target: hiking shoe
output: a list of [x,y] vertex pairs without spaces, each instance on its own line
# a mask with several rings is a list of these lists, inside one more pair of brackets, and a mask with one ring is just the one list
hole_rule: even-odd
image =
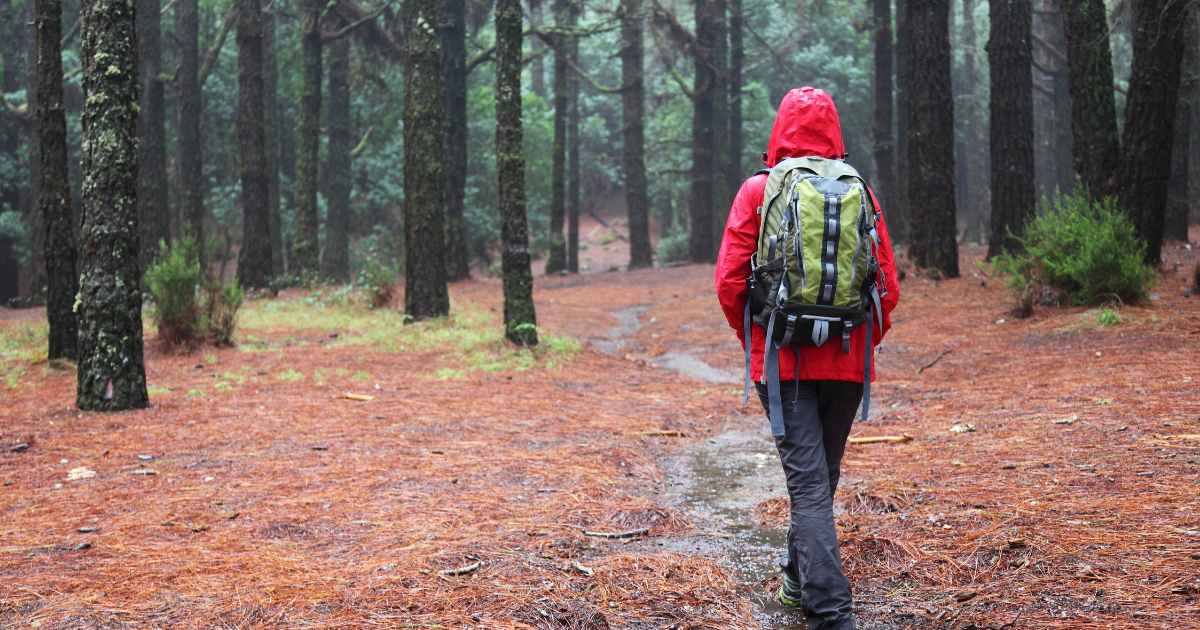
[[793,578],[785,571],[783,574],[783,582],[779,589],[776,599],[781,605],[785,607],[801,609],[805,608],[804,598],[801,585],[797,580]]

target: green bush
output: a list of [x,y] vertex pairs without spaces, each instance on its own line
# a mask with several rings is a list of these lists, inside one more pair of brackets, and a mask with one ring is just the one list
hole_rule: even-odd
[[668,236],[664,236],[660,238],[656,248],[656,260],[661,264],[667,264],[687,261],[689,255],[688,236],[687,232],[679,232]]
[[221,284],[214,282],[208,283],[205,289],[205,316],[202,325],[210,342],[218,346],[232,346],[238,312],[244,300],[244,294],[238,282],[235,280],[229,283]]
[[393,269],[378,259],[372,259],[365,262],[356,279],[356,283],[366,294],[369,306],[374,309],[385,307],[391,302],[397,280],[397,274]]
[[1154,270],[1144,263],[1145,244],[1136,237],[1133,225],[1111,198],[1095,202],[1079,192],[1056,197],[1040,215],[1031,220],[1019,241],[1023,247],[1023,252],[1002,254],[992,261],[993,268],[1006,276],[1009,286],[1018,292],[1023,309],[1031,308],[1034,301],[1065,302],[1076,305],[1093,305],[1114,302],[1136,302],[1145,298],[1155,278]]
[[158,328],[160,338],[169,346],[192,346],[201,336],[200,314],[197,293],[201,278],[201,271],[194,240],[186,238],[169,245],[160,241],[160,255],[145,272],[145,285],[154,303],[153,318]]

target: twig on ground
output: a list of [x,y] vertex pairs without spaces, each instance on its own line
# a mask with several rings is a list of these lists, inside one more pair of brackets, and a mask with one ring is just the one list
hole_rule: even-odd
[[941,359],[953,351],[953,348],[947,348],[938,354],[933,360],[919,368],[917,372],[919,374],[923,373],[927,369],[932,367],[938,363]]
[[620,539],[631,538],[641,536],[646,534],[650,531],[649,527],[641,528],[619,532],[611,532],[583,530],[585,536],[615,539]]
[[482,560],[478,560],[470,564],[462,566],[443,570],[439,572],[439,575],[444,576],[458,576],[470,574],[478,570],[482,565]]
[[909,442],[913,440],[912,436],[904,435],[884,435],[881,436],[850,437],[848,441],[852,444],[864,444],[887,443],[897,444]]

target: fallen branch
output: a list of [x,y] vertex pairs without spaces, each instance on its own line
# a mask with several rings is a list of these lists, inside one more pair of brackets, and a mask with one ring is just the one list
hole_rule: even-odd
[[462,566],[443,570],[438,573],[442,576],[458,576],[470,574],[478,570],[482,565],[482,560],[478,560],[470,564]]
[[912,436],[904,435],[884,435],[881,436],[850,437],[848,441],[852,444],[866,444],[885,443],[896,444],[909,442],[913,440]]
[[686,433],[676,430],[649,430],[636,433],[637,436],[642,437],[674,437],[679,438],[686,437]]
[[932,367],[938,363],[941,359],[953,351],[952,347],[944,350],[936,356],[933,360],[919,368],[917,372],[919,374],[923,373],[927,369]]
[[621,539],[632,538],[644,535],[650,531],[650,527],[645,527],[632,530],[617,532],[594,531],[584,530],[582,533],[586,536],[613,539]]
[[361,401],[365,402],[374,400],[374,396],[362,394],[358,394],[349,392],[345,392],[342,396],[343,399],[357,401]]

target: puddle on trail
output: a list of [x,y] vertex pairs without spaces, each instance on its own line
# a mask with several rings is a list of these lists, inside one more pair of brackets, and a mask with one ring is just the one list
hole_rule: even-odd
[[664,461],[667,478],[664,502],[687,513],[696,524],[696,533],[686,537],[656,540],[654,544],[682,553],[697,554],[717,558],[736,573],[745,594],[755,603],[756,617],[766,629],[803,630],[806,626],[803,614],[783,608],[773,600],[769,587],[776,586],[777,562],[783,558],[786,534],[784,530],[759,526],[754,507],[767,499],[786,495],[783,476],[767,427],[758,416],[742,416],[733,419],[725,432],[689,447]]
[[[590,344],[602,353],[617,356],[629,351],[637,352],[641,349],[633,338],[641,327],[640,317],[649,310],[650,305],[635,305],[611,312],[617,320],[617,325],[607,331],[603,337],[595,337],[589,340]],[[688,377],[711,383],[739,383],[742,377],[740,374],[714,367],[693,355],[682,351],[671,351],[650,360],[652,364],[660,368],[670,370]]]

